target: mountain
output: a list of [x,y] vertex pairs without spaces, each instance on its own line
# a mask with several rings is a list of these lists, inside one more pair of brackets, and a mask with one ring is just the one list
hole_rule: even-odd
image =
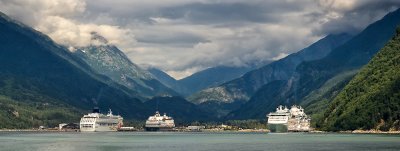
[[157,80],[146,70],[142,69],[138,66],[129,60],[127,56],[120,50],[116,46],[108,44],[107,40],[103,37],[92,31],[92,43],[98,44],[79,48],[73,54],[89,65],[92,69],[98,73],[108,77],[117,83],[126,87],[146,98],[150,98],[154,96],[167,95],[179,95],[171,89],[165,86]]
[[310,46],[299,51],[284,58],[252,71],[245,74],[241,77],[225,83],[218,86],[206,89],[194,94],[188,98],[193,103],[202,105],[206,108],[210,106],[215,108],[227,108],[219,113],[221,114],[226,114],[231,111],[238,108],[242,104],[248,101],[253,94],[262,86],[276,80],[288,80],[294,73],[296,68],[301,62],[319,59],[325,56],[333,49],[349,40],[351,36],[346,34],[340,34],[336,35],[328,35]]
[[176,83],[177,85],[177,80],[172,77],[163,71],[159,69],[152,67],[148,69],[147,69],[155,78],[165,85],[171,88],[175,87]]
[[[198,91],[205,89],[209,87],[213,87],[241,76],[245,73],[256,68],[256,65],[248,65],[250,66],[239,67],[219,66],[208,68],[204,70],[195,73],[185,78],[178,80],[176,80],[164,72],[158,69],[154,68],[149,68],[148,71],[158,80],[165,85],[171,88],[180,94],[184,96],[188,96]],[[262,64],[268,64],[265,60]]]
[[[5,15],[0,13],[0,44],[0,58],[1,62],[0,71],[0,95],[5,96],[11,100],[19,101],[28,106],[40,106],[40,104],[51,107],[56,106],[69,108],[81,112],[85,110],[89,110],[94,106],[98,106],[102,108],[111,108],[124,115],[128,118],[139,118],[140,116],[129,113],[133,110],[139,112],[143,110],[140,100],[138,100],[135,93],[113,82],[106,77],[97,74],[88,66],[83,62],[73,56],[66,48],[56,44],[48,37],[36,31],[31,28],[13,20]],[[48,117],[50,118],[63,118],[57,113]],[[71,113],[72,116],[77,113]]]
[[196,92],[204,89],[209,87],[213,87],[242,76],[245,73],[255,68],[253,66],[245,67],[237,67],[221,66],[217,66],[215,67],[207,68],[207,69],[197,72],[187,77],[180,80],[178,80],[178,84],[183,86],[187,88],[188,90],[187,92],[182,95],[187,96],[188,96]]
[[[321,126],[317,122],[323,117],[323,113],[326,109],[331,101],[343,88],[349,82],[362,66],[366,64],[384,45],[394,34],[397,26],[400,25],[400,9],[388,14],[380,20],[370,25],[361,32],[345,43],[331,51],[327,56],[319,60],[310,61],[301,63],[297,68],[295,74],[288,80],[283,80],[281,84],[277,85],[272,83],[265,85],[257,91],[249,101],[239,109],[229,114],[227,118],[239,119],[246,118],[265,118],[266,114],[274,110],[278,104],[287,105],[299,104],[304,107],[306,112],[312,115],[312,122],[317,128]],[[269,95],[271,89],[280,89],[279,92]]]
[[150,109],[150,111],[145,115],[153,115],[157,109],[160,113],[166,113],[174,118],[175,122],[180,123],[184,122],[185,123],[196,121],[209,121],[213,120],[213,118],[209,113],[204,111],[199,108],[194,104],[189,102],[183,98],[181,97],[176,96],[174,97],[155,97],[145,102],[146,107]]
[[372,59],[368,64],[363,67],[360,71],[346,86],[338,95],[329,106],[324,115],[324,119],[321,124],[324,129],[332,131],[364,129],[363,130],[377,129],[386,131],[391,130],[400,130],[400,58],[400,28],[398,28],[396,34]]
[[[52,127],[62,122],[75,122],[79,121],[80,117],[90,111],[95,105],[104,110],[111,108],[116,113],[118,113],[126,119],[144,120],[155,111],[152,102],[153,98],[147,103],[142,103],[140,94],[116,82],[108,77],[98,73],[84,61],[73,54],[66,48],[55,43],[48,37],[39,32],[0,13],[0,56],[0,118],[3,122],[0,124],[0,128],[30,128],[42,125]],[[207,118],[207,114],[199,109],[193,104],[183,99],[173,97],[169,97],[168,101],[160,103],[163,107],[168,108],[168,112],[173,111],[175,118],[185,120],[199,120]],[[188,114],[188,109],[196,112]],[[183,118],[178,116],[186,116]]]
[[172,77],[168,75],[168,74],[161,70],[153,67],[152,67],[148,69],[147,69],[155,78],[166,86],[172,89],[178,93],[183,96],[183,95],[188,93],[188,88],[184,86],[179,84],[177,80],[176,80]]

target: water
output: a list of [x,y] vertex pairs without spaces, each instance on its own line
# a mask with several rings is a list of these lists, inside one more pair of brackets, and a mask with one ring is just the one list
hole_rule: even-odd
[[318,134],[296,133],[278,134],[268,133],[191,133],[154,132],[150,133],[146,132],[126,132],[90,133],[69,133],[63,132],[57,133],[41,132],[0,132],[0,150],[8,150],[29,151],[33,150],[48,151],[80,150],[85,151],[90,151],[94,150],[99,151],[137,150],[152,151],[166,150],[167,151],[210,151],[214,150],[219,151],[246,151],[250,150],[259,151],[265,150],[290,151],[294,150],[299,151],[349,150],[356,151],[396,150],[400,151],[400,135],[388,135],[344,134]]

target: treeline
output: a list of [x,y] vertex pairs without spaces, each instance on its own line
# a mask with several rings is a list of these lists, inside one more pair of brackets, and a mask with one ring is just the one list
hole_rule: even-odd
[[38,128],[39,126],[43,126],[51,128],[56,127],[61,123],[66,123],[73,122],[75,123],[79,121],[81,115],[79,111],[69,108],[56,106],[55,104],[49,103],[29,103],[16,101],[6,96],[0,95],[0,129],[27,129]]

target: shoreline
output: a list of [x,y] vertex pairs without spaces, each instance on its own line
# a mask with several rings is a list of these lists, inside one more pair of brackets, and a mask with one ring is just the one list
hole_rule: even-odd
[[[364,130],[344,131],[335,132],[323,131],[317,131],[313,130],[315,131],[305,132],[285,132],[288,133],[300,133],[321,134],[400,134],[400,131],[388,131],[368,130]],[[269,130],[265,129],[258,129],[254,130],[254,129],[234,130],[223,130],[207,129],[203,129],[205,130],[197,131],[171,131],[169,132],[188,133],[192,132],[201,133],[225,133],[223,132],[230,133],[271,133]],[[0,129],[0,132],[58,132],[81,132],[78,130],[66,130],[46,129]],[[148,131],[141,130],[138,130],[134,131],[115,131],[120,133],[139,132],[146,132]]]
[[349,134],[347,133],[355,134],[400,134],[400,131],[388,131],[372,130],[355,130],[353,131],[341,131],[337,132],[339,133]]
[[333,133],[340,134],[400,134],[400,131],[387,131],[371,130],[356,130],[352,131],[348,130],[350,131],[340,131],[336,132],[324,131],[311,131],[308,133],[331,133],[335,134]]

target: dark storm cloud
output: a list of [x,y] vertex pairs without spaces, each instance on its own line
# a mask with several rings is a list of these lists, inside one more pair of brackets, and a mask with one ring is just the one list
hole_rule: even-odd
[[15,17],[47,34],[57,42],[84,45],[86,39],[90,39],[90,31],[96,30],[119,47],[137,64],[147,64],[167,71],[177,78],[181,78],[202,69],[218,65],[227,65],[242,66],[253,62],[278,59],[303,48],[314,42],[320,38],[332,33],[357,32],[379,19],[389,12],[400,7],[400,0],[216,0],[164,0],[160,1],[144,0],[67,0],[60,1],[49,0],[0,0],[0,10],[7,14]]
[[169,34],[169,35],[160,36],[160,33],[146,33],[136,36],[136,38],[137,42],[150,43],[156,44],[173,45],[177,46],[190,47],[198,43],[210,42],[206,39],[205,38],[194,34],[187,33],[181,32],[183,33],[177,33],[173,35]]
[[303,8],[301,4],[297,2],[289,5],[283,1],[261,2],[250,2],[244,1],[246,2],[224,3],[220,2],[214,3],[197,3],[199,2],[184,5],[164,8],[160,10],[161,17],[172,19],[180,19],[196,24],[222,24],[236,23],[247,22],[262,23],[269,22],[271,23],[278,22],[282,19],[282,15],[292,12],[301,11]]
[[329,18],[328,16],[329,21],[325,22],[320,28],[313,29],[315,34],[324,35],[334,33],[340,33],[344,32],[351,33],[356,33],[363,29],[368,25],[373,22],[378,20],[388,13],[397,9],[400,7],[400,0],[358,0],[354,2],[351,7],[347,9],[339,7],[341,6],[335,5],[335,2],[331,0],[322,0],[319,5],[324,8],[318,13],[309,14],[316,18],[316,19],[326,17],[328,13],[340,15],[336,18]]

